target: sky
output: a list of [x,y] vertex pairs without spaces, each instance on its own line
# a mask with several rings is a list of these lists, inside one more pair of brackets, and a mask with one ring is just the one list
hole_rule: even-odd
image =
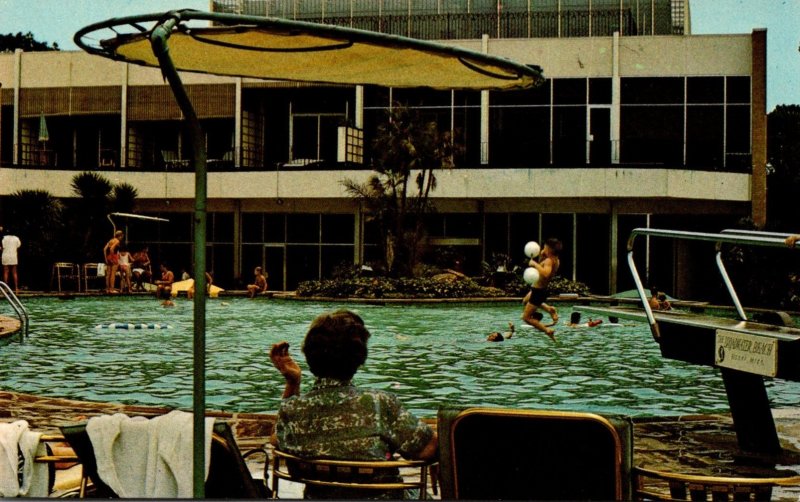
[[[690,0],[691,25],[693,34],[749,33],[756,28],[767,28],[767,77],[768,81],[767,96],[768,112],[780,104],[800,104],[800,0]],[[51,43],[56,42],[62,50],[78,50],[72,39],[75,32],[86,25],[116,17],[164,11],[183,8],[210,10],[210,0],[0,0],[0,33],[33,32],[35,40]]]

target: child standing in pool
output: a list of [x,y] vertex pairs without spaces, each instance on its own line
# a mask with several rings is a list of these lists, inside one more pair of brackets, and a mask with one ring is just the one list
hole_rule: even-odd
[[[530,290],[523,300],[524,308],[522,320],[548,336],[551,340],[555,341],[555,330],[550,327],[558,321],[558,315],[555,308],[545,303],[547,296],[547,286],[558,270],[560,264],[559,255],[563,245],[557,238],[550,238],[545,243],[539,257],[538,263],[535,258],[531,258],[529,266],[535,268],[539,274],[538,280],[532,285]],[[541,321],[543,317],[541,313],[536,311],[540,308],[550,314],[553,323],[545,326]]]

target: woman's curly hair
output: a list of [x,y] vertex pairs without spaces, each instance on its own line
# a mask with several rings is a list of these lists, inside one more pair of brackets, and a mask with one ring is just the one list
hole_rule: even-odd
[[366,360],[368,351],[367,344],[370,334],[360,316],[348,310],[338,310],[333,312],[319,315],[312,323],[305,337],[302,349],[311,372],[317,377],[350,380],[359,368]]

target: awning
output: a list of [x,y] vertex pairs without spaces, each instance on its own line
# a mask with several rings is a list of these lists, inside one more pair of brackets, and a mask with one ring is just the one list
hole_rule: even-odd
[[[516,63],[506,59],[431,42],[361,30],[274,18],[205,13],[197,11],[179,11],[181,20],[208,20],[222,26],[193,27],[182,21],[172,32],[169,39],[170,56],[177,70],[212,74],[322,83],[351,84],[371,84],[392,87],[428,87],[440,89],[507,89],[532,87],[544,81],[541,68]],[[156,67],[159,63],[151,48],[150,31],[143,23],[165,19],[163,14],[111,20],[84,28],[75,35],[75,42],[89,52],[132,63]],[[113,28],[112,38],[102,38],[101,30]],[[93,45],[88,44],[89,33],[97,42]]]

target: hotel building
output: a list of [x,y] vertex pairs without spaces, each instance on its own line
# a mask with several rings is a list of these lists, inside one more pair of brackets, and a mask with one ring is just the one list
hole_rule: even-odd
[[[558,236],[565,244],[560,274],[587,283],[594,293],[607,294],[633,287],[624,257],[629,230],[642,226],[718,231],[747,216],[762,224],[766,216],[766,30],[730,35],[691,35],[689,0],[211,0],[210,9],[217,12],[275,16],[351,27],[432,40],[543,67],[545,84],[523,91],[475,92],[316,85],[186,73],[182,76],[205,132],[208,162],[208,263],[223,288],[248,280],[255,265],[265,265],[272,290],[293,290],[300,281],[328,277],[339,263],[364,263],[379,259],[378,237],[363,209],[343,188],[342,179],[362,181],[369,177],[370,142],[376,127],[395,102],[414,108],[452,133],[465,148],[454,169],[437,172],[438,186],[432,195],[437,211],[429,220],[429,247],[446,247],[462,257],[466,272],[475,274],[497,252],[521,261],[524,242]],[[190,266],[194,181],[181,113],[158,69],[117,62],[75,51],[0,54],[0,199],[22,189],[43,189],[59,197],[72,197],[71,178],[79,172],[96,171],[115,183],[126,182],[138,188],[137,213],[168,218],[169,224],[126,222],[130,244],[148,243],[154,259]],[[688,260],[694,245],[641,240],[640,271],[671,294],[689,298],[701,286],[708,266]],[[363,135],[363,151],[351,151],[339,135]],[[47,142],[38,140],[43,116],[48,128]],[[692,282],[674,277],[680,267],[685,273]]]

